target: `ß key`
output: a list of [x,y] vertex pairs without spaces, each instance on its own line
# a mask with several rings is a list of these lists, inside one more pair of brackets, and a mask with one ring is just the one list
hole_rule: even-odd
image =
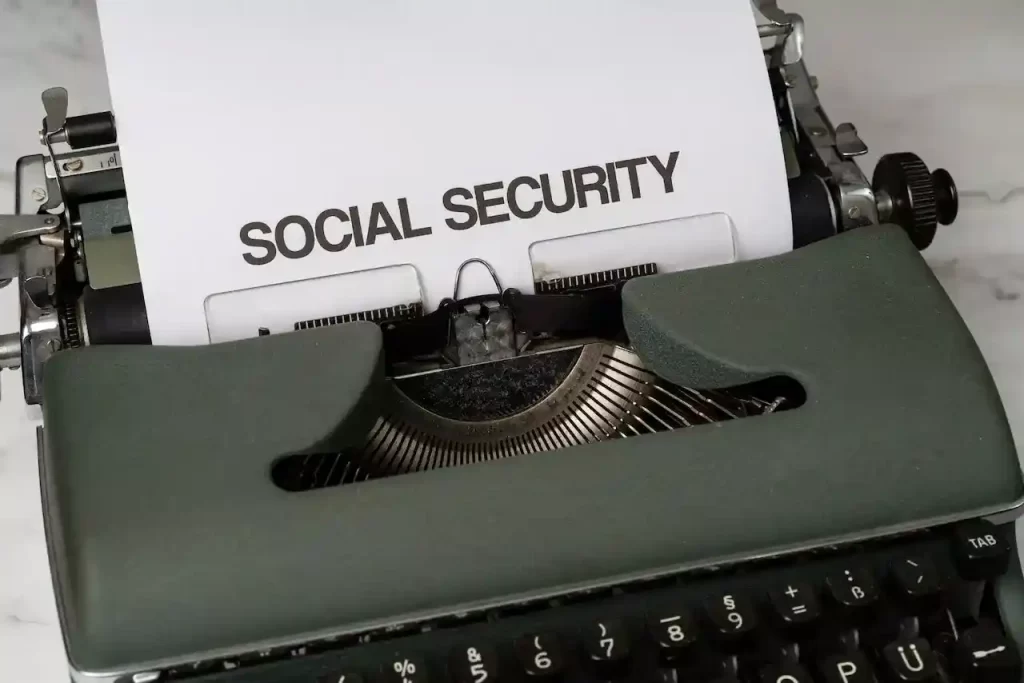
[[838,605],[846,611],[854,612],[870,607],[878,600],[879,592],[876,580],[870,569],[863,567],[848,567],[827,576],[825,584],[830,598]]

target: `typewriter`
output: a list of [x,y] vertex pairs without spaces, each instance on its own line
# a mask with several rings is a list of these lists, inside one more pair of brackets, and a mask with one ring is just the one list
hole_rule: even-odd
[[296,323],[296,331],[195,348],[151,347],[112,115],[68,116],[65,90],[44,92],[43,154],[17,163],[17,215],[0,217],[0,278],[18,282],[22,330],[0,342],[1,364],[21,367],[26,402],[43,406],[38,448],[45,525],[54,587],[72,679],[79,682],[556,683],[1015,683],[1021,679],[1024,593],[1012,525],[1024,493],[1016,452],[1000,400],[977,345],[918,252],[957,214],[956,184],[909,152],[884,156],[869,181],[855,161],[867,149],[852,125],[830,123],[802,59],[803,21],[764,0],[755,6],[787,163],[796,250],[783,256],[685,272],[659,273],[644,264],[539,284],[534,295],[511,291],[446,302],[435,312],[390,309]]

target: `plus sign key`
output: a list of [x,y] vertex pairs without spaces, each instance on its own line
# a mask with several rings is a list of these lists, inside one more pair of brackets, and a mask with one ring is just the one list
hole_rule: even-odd
[[816,621],[820,615],[820,607],[813,589],[805,582],[788,582],[769,592],[769,599],[776,618],[784,625],[788,627],[806,626]]

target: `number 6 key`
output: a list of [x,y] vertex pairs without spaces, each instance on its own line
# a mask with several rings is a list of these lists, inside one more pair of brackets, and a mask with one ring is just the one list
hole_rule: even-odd
[[557,637],[552,634],[532,634],[517,640],[514,645],[516,656],[524,672],[529,678],[552,680],[559,678],[562,674],[564,669],[564,655]]

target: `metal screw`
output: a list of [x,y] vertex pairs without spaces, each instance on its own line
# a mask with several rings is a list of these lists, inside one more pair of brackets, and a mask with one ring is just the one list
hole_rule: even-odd
[[61,344],[59,340],[55,339],[49,339],[46,343],[47,349],[52,353],[59,351],[61,348]]
[[810,76],[809,79],[810,84],[813,90],[817,90],[819,86],[819,80],[817,76]]
[[847,215],[852,219],[856,219],[860,217],[861,213],[860,208],[856,206],[848,208]]
[[80,171],[84,165],[83,159],[77,158],[64,163],[62,166],[65,171],[74,172]]
[[30,191],[30,195],[33,201],[40,203],[44,202],[47,198],[47,194],[46,190],[41,187],[35,187]]
[[43,221],[44,225],[48,226],[52,226],[57,224],[57,219],[58,218],[50,216],[52,217],[48,217]]

